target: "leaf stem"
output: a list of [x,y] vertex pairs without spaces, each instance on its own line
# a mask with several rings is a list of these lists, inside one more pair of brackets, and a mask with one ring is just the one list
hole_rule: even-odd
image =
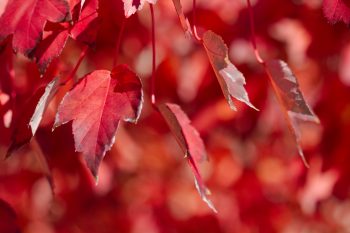
[[156,56],[155,37],[155,27],[154,12],[153,5],[151,4],[149,4],[150,7],[152,27],[152,67],[151,86],[151,91],[150,89],[151,95],[151,101],[152,105],[155,105],[156,101],[155,94],[155,79],[156,61]]
[[115,67],[117,65],[118,61],[120,47],[121,41],[121,39],[123,35],[125,27],[126,22],[126,18],[124,17],[123,17],[122,23],[120,27],[118,38],[116,43],[115,54],[114,60],[113,63],[113,67]]
[[[86,44],[80,54],[78,61],[75,66],[74,68],[68,77],[64,82],[65,83],[70,80],[74,77],[82,61],[86,55],[86,53],[89,47]],[[76,82],[77,80],[75,79],[74,81]]]
[[264,60],[261,57],[259,52],[257,48],[256,38],[255,29],[254,19],[254,15],[250,0],[247,0],[248,8],[249,12],[250,22],[251,38],[254,50],[254,53],[256,58],[259,63],[264,64]]

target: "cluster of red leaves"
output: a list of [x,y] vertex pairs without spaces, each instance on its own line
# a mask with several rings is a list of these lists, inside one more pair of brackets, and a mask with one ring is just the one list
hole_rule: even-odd
[[[347,220],[350,210],[348,198],[349,176],[347,165],[349,151],[346,141],[346,133],[349,126],[348,86],[349,82],[349,35],[344,24],[349,24],[350,12],[347,1],[337,0],[313,1],[292,1],[260,0],[249,10],[246,4],[223,0],[215,1],[201,0],[195,8],[187,1],[125,0],[121,1],[93,0],[6,0],[0,4],[0,118],[0,154],[6,159],[0,167],[0,232],[185,232],[348,232]],[[178,154],[183,154],[193,174],[197,190],[209,209],[198,200],[181,160]],[[310,100],[323,126],[306,123],[300,124],[299,120],[319,122],[306,100]],[[298,152],[306,163],[310,161],[309,170],[295,157]],[[153,58],[157,63],[152,75],[152,50],[157,51]],[[96,186],[84,164],[99,181]],[[254,50],[249,42],[252,37]],[[151,4],[151,13],[146,7]]]

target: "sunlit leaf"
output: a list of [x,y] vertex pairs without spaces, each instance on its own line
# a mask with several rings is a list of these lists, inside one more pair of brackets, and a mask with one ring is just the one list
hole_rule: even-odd
[[83,153],[88,166],[95,177],[97,177],[99,164],[106,153],[112,146],[115,140],[115,136],[120,120],[131,122],[136,122],[140,115],[143,99],[141,84],[140,80],[136,74],[125,65],[119,65],[111,71],[105,70],[96,70],[80,79],[80,82],[69,92],[64,97],[58,109],[55,121],[54,128],[73,120],[72,125],[76,151]]

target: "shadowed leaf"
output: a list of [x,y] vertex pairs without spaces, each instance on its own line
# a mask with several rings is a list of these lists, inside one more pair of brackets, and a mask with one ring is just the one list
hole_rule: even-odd
[[194,175],[196,187],[203,201],[215,212],[217,212],[214,206],[207,196],[210,192],[206,187],[202,179],[197,166],[197,162],[204,161],[202,160],[207,159],[204,145],[202,140],[199,134],[195,128],[190,124],[191,122],[187,116],[178,105],[169,103],[168,103],[158,105],[158,108],[168,125],[184,153],[191,169]]
[[258,110],[250,103],[248,95],[244,87],[245,83],[245,79],[241,72],[229,61],[228,54],[228,50],[226,45],[220,36],[211,31],[206,31],[203,36],[203,45],[206,51],[212,66],[220,85],[224,95],[230,106],[232,110],[237,110],[232,100],[232,97],[246,104],[253,109]]
[[272,60],[265,63],[272,81],[273,87],[282,107],[285,112],[290,128],[296,140],[299,153],[303,160],[306,165],[307,165],[304,157],[303,152],[300,146],[300,131],[296,120],[309,121],[319,123],[319,119],[313,112],[306,102],[299,88],[298,82],[295,76],[289,67],[284,61],[280,60]]
[[62,31],[58,31],[54,32],[46,38],[37,46],[33,52],[33,57],[37,58],[36,59],[36,62],[39,68],[39,73],[44,74],[47,68],[53,59],[59,56],[61,53],[69,37],[68,30],[64,30]]
[[70,32],[71,37],[76,40],[89,45],[93,45],[96,39],[97,32],[99,27],[98,16],[98,0],[86,0],[82,6],[82,10],[78,20],[72,28]]

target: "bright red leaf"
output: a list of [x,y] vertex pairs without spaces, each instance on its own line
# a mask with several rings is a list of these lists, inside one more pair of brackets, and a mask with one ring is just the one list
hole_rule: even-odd
[[243,75],[230,61],[228,57],[228,49],[226,45],[220,36],[211,31],[206,31],[203,36],[203,44],[220,85],[224,95],[229,104],[232,110],[237,110],[232,100],[232,97],[246,104],[253,109],[258,110],[250,103],[248,95],[244,87],[245,83],[245,79]]
[[156,4],[157,0],[123,0],[124,6],[125,17],[127,18],[134,14],[137,10],[141,10],[146,2],[150,3],[151,4]]
[[70,32],[72,38],[76,40],[80,41],[89,45],[91,45],[95,42],[99,24],[98,23],[98,1],[96,0],[87,0],[83,2],[81,13],[79,17],[79,19],[72,28]]
[[112,70],[112,72],[105,70],[97,70],[85,76],[71,91],[67,93],[59,106],[55,121],[54,127],[55,127],[73,120],[73,131],[76,151],[83,153],[88,166],[95,177],[97,177],[98,168],[101,161],[105,154],[111,147],[115,140],[115,134],[119,124],[120,120],[122,120],[135,123],[139,117],[142,106],[143,98],[141,81],[134,72],[133,72],[125,65],[119,65]]
[[33,57],[35,57],[36,61],[37,64],[39,68],[39,73],[44,74],[48,66],[54,58],[58,57],[61,53],[68,39],[69,35],[68,30],[64,30],[62,31],[58,31],[52,32],[52,34],[45,38],[35,49],[33,53]]
[[178,105],[169,103],[161,104],[158,107],[158,108],[168,125],[184,153],[187,159],[195,178],[195,184],[198,191],[203,201],[215,212],[217,212],[214,206],[207,196],[209,192],[204,183],[197,167],[197,163],[207,158],[205,148],[202,140],[197,130],[192,126],[190,121],[188,117]]
[[0,36],[0,43],[9,35],[13,34],[13,40],[12,42],[14,51],[27,55],[32,51],[41,39],[44,26],[47,20],[54,22],[61,22],[70,19],[70,15],[68,2],[65,0],[28,0],[24,1],[18,0],[10,0],[7,5],[4,13],[0,18]]
[[280,60],[272,60],[267,62],[266,61],[266,65],[273,87],[284,110],[291,130],[296,140],[299,153],[303,160],[305,164],[307,164],[304,157],[303,152],[300,146],[300,133],[299,128],[297,124],[297,120],[310,121],[317,123],[319,123],[319,119],[313,112],[306,102],[299,88],[299,85],[297,80],[291,69],[289,67],[284,61]]
[[344,22],[346,24],[350,24],[350,4],[348,0],[324,0],[323,3],[323,10],[324,14],[328,20],[332,23],[340,22]]

